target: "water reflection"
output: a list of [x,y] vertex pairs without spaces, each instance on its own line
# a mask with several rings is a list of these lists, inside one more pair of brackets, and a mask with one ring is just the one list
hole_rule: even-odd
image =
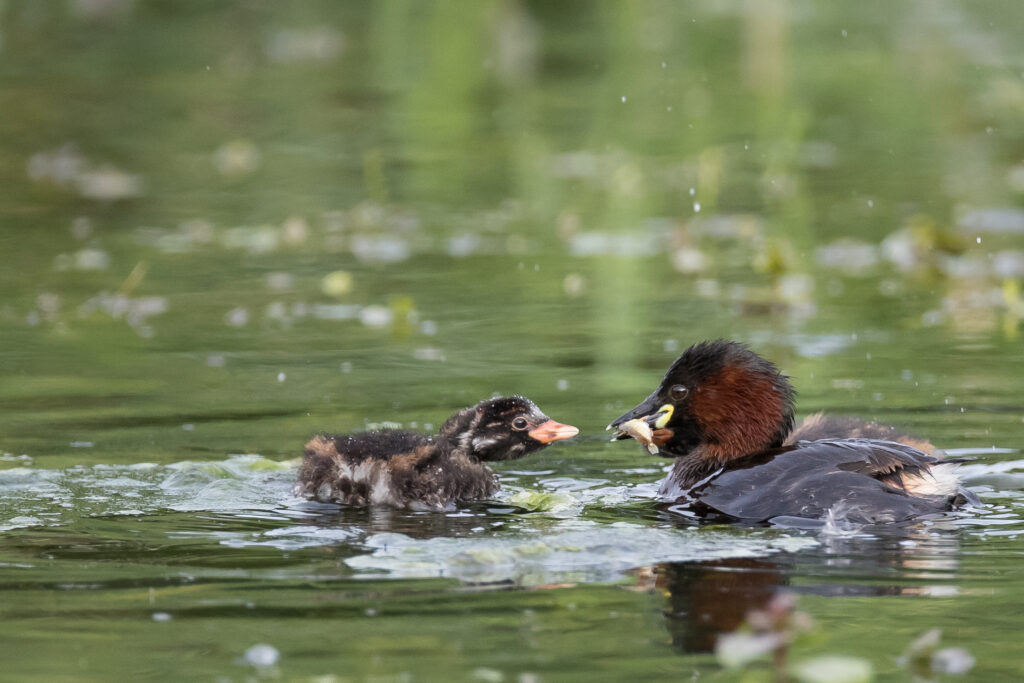
[[803,594],[837,598],[891,596],[919,596],[946,597],[958,594],[957,573],[959,566],[961,535],[954,520],[940,520],[901,529],[879,528],[852,536],[819,535],[820,545],[794,554],[757,558],[727,558],[701,562],[669,562],[635,569],[635,589],[661,593],[664,597],[663,606],[664,622],[674,647],[686,653],[712,652],[718,636],[739,629],[749,612],[762,609],[774,595],[783,590]]
[[787,577],[777,562],[752,558],[734,558],[702,563],[664,563],[639,572],[642,581],[652,581],[651,589],[663,592],[666,598],[663,609],[665,626],[671,638],[673,646],[686,653],[711,652],[719,635],[733,631],[741,625],[749,611],[760,608],[782,587],[787,585]]

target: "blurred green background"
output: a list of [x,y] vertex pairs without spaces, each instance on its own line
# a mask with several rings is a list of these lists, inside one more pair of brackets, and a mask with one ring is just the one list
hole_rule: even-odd
[[[726,334],[750,341],[793,373],[818,406],[863,402],[876,392],[828,392],[834,379],[863,374],[865,354],[899,372],[1000,372],[1007,359],[950,350],[1015,349],[1021,311],[1024,157],[1022,52],[1015,38],[1024,13],[1017,3],[868,3],[856,8],[793,2],[628,3],[162,3],[80,0],[64,3],[4,2],[2,17],[0,307],[8,446],[65,461],[66,441],[106,439],[115,458],[135,427],[256,416],[244,443],[234,421],[204,444],[285,453],[296,435],[333,417],[340,428],[365,419],[440,419],[454,407],[501,390],[566,402],[574,419],[603,425],[615,411],[603,403],[631,400],[670,357],[693,341]],[[132,444],[152,458],[174,458],[183,445],[177,432]],[[826,368],[803,360],[833,354]]]
[[[726,335],[749,343],[795,378],[801,415],[821,409],[884,419],[953,449],[1016,448],[1024,434],[1020,321],[1024,314],[1024,5],[1018,2],[813,3],[794,0],[682,2],[157,2],[124,0],[4,1],[0,5],[0,466],[37,473],[80,467],[216,460],[241,452],[289,461],[312,432],[354,430],[382,420],[428,430],[456,409],[497,392],[527,394],[554,418],[581,426],[580,440],[538,456],[535,464],[583,477],[652,462],[597,435],[606,423],[648,393],[672,358],[694,341]],[[496,665],[481,653],[472,666],[441,657],[438,672],[455,677]],[[23,530],[4,533],[15,557],[44,541]],[[664,671],[661,650],[624,668],[649,675]],[[20,660],[17,678],[74,674]],[[603,610],[622,594],[600,585],[583,591]],[[158,519],[149,533],[155,548],[183,520]],[[192,673],[242,675],[228,659]],[[82,532],[100,547],[125,529]],[[99,585],[113,579],[105,559],[90,570]],[[627,486],[657,479],[649,470],[624,477]],[[354,676],[399,675],[385,665]],[[17,497],[8,499],[5,519],[19,517]],[[614,640],[614,629],[593,636],[594,647]],[[1018,666],[995,654],[996,672]],[[555,663],[550,680],[572,678]],[[908,631],[931,626],[924,613]],[[975,647],[992,636],[981,627]]]

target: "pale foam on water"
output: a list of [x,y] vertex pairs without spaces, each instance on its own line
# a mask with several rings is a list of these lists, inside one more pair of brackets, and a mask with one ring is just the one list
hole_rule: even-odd
[[550,529],[506,535],[483,534],[469,537],[416,539],[397,533],[374,534],[364,542],[371,552],[344,560],[347,565],[368,576],[383,572],[402,578],[448,577],[474,582],[512,581],[519,584],[532,585],[562,581],[613,581],[630,568],[656,563],[678,561],[701,561],[740,557],[757,557],[816,546],[818,541],[809,536],[791,536],[770,529],[753,531],[658,528],[622,522],[608,524],[576,519],[562,521]]
[[0,470],[0,531],[31,526],[60,526],[78,517],[91,516],[145,515],[168,511],[221,511],[274,510],[296,506],[303,501],[290,494],[295,475],[293,464],[276,462],[257,455],[237,455],[222,461],[206,462],[187,461],[165,465],[152,464],[76,466],[62,470],[35,469],[22,467]]
[[[643,511],[657,497],[656,470],[641,484],[623,483],[618,473],[608,473],[608,479],[573,477],[550,471],[505,470],[496,501],[443,513],[380,509],[359,513],[293,496],[297,461],[277,462],[258,455],[239,455],[216,461],[79,466],[58,470],[17,467],[0,470],[0,532],[31,528],[70,526],[85,517],[140,517],[178,513],[164,533],[167,539],[187,539],[235,550],[258,548],[287,552],[316,547],[346,547],[346,565],[359,577],[450,577],[469,582],[512,582],[528,585],[560,581],[617,581],[625,570],[652,563],[754,557],[801,550],[856,531],[829,527],[829,521],[783,529],[705,528],[674,526],[664,512],[645,522],[601,522],[583,518],[590,512],[628,505]],[[996,487],[1004,499],[1022,501],[959,513],[948,520],[951,525],[980,536],[1024,533],[1019,507],[1024,507],[1023,461],[1014,460],[988,465],[963,465],[968,482]],[[189,521],[204,511],[203,523],[197,529]],[[230,520],[244,520],[242,528]]]

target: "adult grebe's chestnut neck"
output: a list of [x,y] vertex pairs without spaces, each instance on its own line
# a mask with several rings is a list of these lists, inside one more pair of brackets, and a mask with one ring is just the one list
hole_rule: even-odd
[[641,419],[651,426],[660,454],[670,457],[698,459],[707,462],[723,462],[780,446],[793,428],[794,391],[787,378],[779,372],[775,365],[759,356],[742,344],[724,339],[692,345],[672,364],[658,388],[639,405],[613,422],[612,429],[632,419]]

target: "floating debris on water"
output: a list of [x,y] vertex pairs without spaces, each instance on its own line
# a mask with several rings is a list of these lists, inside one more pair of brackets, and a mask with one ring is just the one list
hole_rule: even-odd
[[289,290],[294,287],[294,276],[286,272],[273,272],[267,274],[265,281],[268,290],[281,292]]
[[818,541],[807,537],[784,536],[774,532],[737,533],[653,528],[624,522],[608,524],[573,519],[563,521],[543,534],[518,534],[483,537],[415,539],[399,533],[380,533],[370,537],[364,542],[370,553],[345,559],[346,564],[359,572],[385,571],[395,578],[431,577],[446,576],[474,582],[514,581],[526,585],[544,584],[560,580],[603,581],[621,580],[624,572],[634,567],[667,561],[697,561],[735,557],[756,557],[816,546]]
[[27,170],[30,179],[37,182],[48,182],[60,188],[73,190],[82,197],[103,201],[113,201],[133,198],[141,195],[142,183],[140,176],[125,172],[109,164],[94,165],[80,153],[76,145],[70,143],[50,151],[33,154],[29,160]]
[[27,172],[30,179],[39,182],[47,181],[59,186],[65,186],[70,185],[88,163],[79,151],[77,145],[69,143],[50,151],[33,154],[28,161]]
[[258,644],[252,646],[246,650],[242,658],[242,663],[259,668],[265,668],[275,666],[280,658],[280,654],[276,647],[265,644]]
[[961,212],[957,224],[961,231],[968,233],[983,232],[1009,234],[1019,234],[1024,233],[1024,210],[1016,207],[991,207],[987,208],[967,209]]
[[586,277],[578,273],[569,273],[563,280],[563,290],[566,295],[574,298],[583,295],[586,291],[588,286],[588,282]]
[[83,197],[104,201],[122,200],[136,197],[142,194],[142,182],[139,176],[125,172],[110,165],[104,165],[98,168],[86,171],[78,175],[75,182],[79,194]]
[[350,250],[360,262],[384,264],[401,262],[411,258],[411,246],[407,240],[394,236],[354,235],[351,240]]
[[249,313],[247,309],[243,307],[236,307],[225,314],[224,319],[226,324],[232,327],[243,327],[247,325],[249,321]]
[[482,240],[479,235],[472,233],[463,233],[451,237],[447,240],[446,253],[456,258],[465,258],[479,252]]
[[628,233],[580,232],[571,237],[569,247],[571,255],[577,257],[609,256],[626,257],[653,257],[661,251],[661,241],[660,236]]
[[[364,308],[358,305],[346,304],[313,304],[311,308],[311,314],[313,318],[321,320],[330,320],[334,321],[351,320],[359,318]],[[295,317],[302,317],[296,314]]]
[[280,234],[276,227],[268,225],[260,226],[242,226],[230,228],[221,233],[221,242],[224,247],[231,249],[243,249],[253,254],[265,254],[277,250],[280,242]]
[[277,30],[269,36],[264,47],[264,53],[269,61],[279,64],[290,64],[302,62],[325,62],[333,60],[339,55],[344,46],[344,39],[341,33],[329,26],[314,26],[316,27],[298,29],[294,28]]
[[1020,279],[1024,278],[1024,251],[1008,250],[1003,250],[992,255],[991,264],[992,273],[1001,278],[1015,278]]
[[362,308],[359,312],[359,319],[365,326],[369,327],[380,328],[389,326],[392,322],[394,318],[394,314],[391,308],[385,306],[373,305]]
[[671,255],[671,261],[675,270],[684,274],[692,274],[701,272],[706,270],[710,264],[710,260],[706,253],[694,247],[684,246],[673,251]]
[[413,355],[416,360],[439,362],[445,362],[447,359],[445,352],[441,349],[430,347],[421,347],[413,350]]
[[911,672],[916,680],[934,680],[936,675],[949,674],[965,674],[972,669],[977,660],[964,648],[939,648],[942,633],[941,629],[935,628],[927,631],[910,643],[904,652],[897,660],[897,664]]
[[863,658],[845,655],[823,655],[796,663],[792,669],[792,673],[800,683],[868,683],[874,679],[874,670],[871,662]]
[[131,327],[141,326],[148,318],[165,313],[169,310],[169,304],[166,297],[154,296],[133,298],[120,293],[110,294],[103,292],[85,301],[77,308],[78,317],[86,317],[96,312],[103,312],[115,319],[125,319]]
[[350,272],[343,270],[336,270],[324,276],[321,281],[321,291],[325,294],[337,298],[343,297],[352,291],[354,278]]
[[723,240],[747,240],[762,237],[764,232],[763,220],[758,216],[750,214],[719,214],[692,218],[686,224],[686,232],[693,237],[708,237]]
[[282,238],[285,243],[294,246],[300,245],[305,243],[308,237],[310,230],[308,223],[305,219],[299,216],[293,216],[284,221],[281,227]]
[[578,512],[582,507],[580,500],[565,492],[551,492],[522,489],[517,491],[507,498],[507,502],[530,511],[558,514]]
[[869,274],[872,269],[876,267],[880,260],[879,250],[877,246],[859,240],[847,239],[841,239],[817,248],[815,252],[816,263],[821,267],[840,270],[847,274],[863,276]]
[[83,215],[72,220],[71,233],[74,238],[78,240],[84,240],[90,238],[93,232],[93,228],[91,220]]
[[261,159],[260,152],[254,143],[245,139],[238,139],[226,142],[216,149],[212,156],[212,163],[217,172],[226,177],[239,177],[253,173],[259,168]]
[[61,271],[70,269],[87,271],[88,270],[106,270],[110,265],[110,257],[108,253],[96,248],[81,249],[73,254],[58,254],[54,260],[54,266],[56,270]]

